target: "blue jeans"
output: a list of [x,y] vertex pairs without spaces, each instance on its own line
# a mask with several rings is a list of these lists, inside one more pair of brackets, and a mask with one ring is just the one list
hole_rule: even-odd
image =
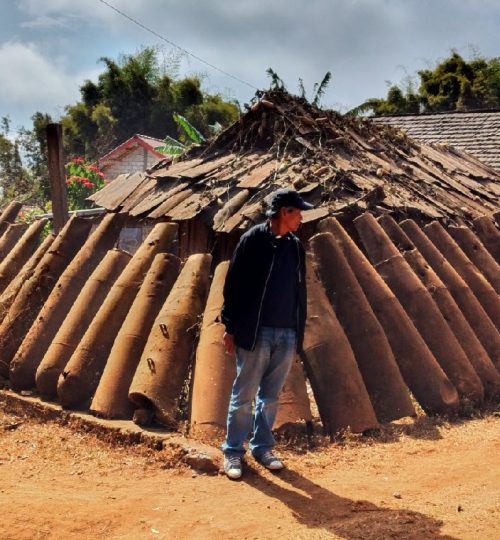
[[[222,446],[223,454],[243,456],[245,452],[244,442],[250,431],[253,423],[253,435],[249,442],[249,447],[253,455],[257,457],[273,447],[275,442],[272,432],[272,428],[277,412],[279,395],[285,382],[295,356],[296,342],[296,333],[294,329],[288,328],[282,328],[262,327],[259,332],[254,351],[250,351],[236,347],[236,363],[237,373],[233,384],[227,419],[227,432],[226,439]],[[252,413],[252,403],[255,397],[255,418]]]

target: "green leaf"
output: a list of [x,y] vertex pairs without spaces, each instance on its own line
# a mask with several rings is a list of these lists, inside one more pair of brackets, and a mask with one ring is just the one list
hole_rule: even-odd
[[174,112],[173,117],[174,121],[180,126],[188,138],[195,143],[202,143],[205,139],[201,133],[184,117]]
[[177,146],[184,149],[187,147],[184,144],[170,136],[167,135],[164,139],[164,142],[170,146]]
[[156,151],[165,155],[179,155],[183,153],[185,149],[186,148],[176,145],[166,145],[168,146],[163,146],[155,147]]

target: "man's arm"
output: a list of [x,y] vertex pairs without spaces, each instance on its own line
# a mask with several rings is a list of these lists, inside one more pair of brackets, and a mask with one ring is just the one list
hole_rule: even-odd
[[[244,281],[242,275],[245,265],[245,261],[247,249],[246,242],[246,238],[241,238],[233,254],[226,277],[223,292],[224,302],[222,307],[221,316],[222,321],[226,328],[226,335],[230,336],[234,336],[236,321],[238,317],[238,311],[241,307],[239,300],[239,290],[244,285]],[[226,344],[226,337],[223,337],[228,350],[229,340]],[[234,339],[231,339],[233,349],[234,347]]]

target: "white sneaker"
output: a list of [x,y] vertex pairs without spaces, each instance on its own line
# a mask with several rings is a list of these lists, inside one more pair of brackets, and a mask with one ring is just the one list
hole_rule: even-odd
[[225,454],[224,459],[224,471],[228,478],[233,480],[240,479],[242,475],[242,458],[238,456],[231,455],[227,456]]
[[273,455],[272,451],[267,451],[262,454],[254,458],[267,469],[276,471],[284,468],[284,466],[280,459]]

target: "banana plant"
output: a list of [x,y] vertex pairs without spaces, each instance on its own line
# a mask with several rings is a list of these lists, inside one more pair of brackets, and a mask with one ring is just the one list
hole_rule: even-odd
[[184,117],[180,114],[174,113],[173,118],[182,131],[186,142],[184,143],[168,135],[164,139],[164,145],[155,147],[155,150],[165,155],[178,156],[184,152],[193,144],[199,144],[205,141],[205,137]]

